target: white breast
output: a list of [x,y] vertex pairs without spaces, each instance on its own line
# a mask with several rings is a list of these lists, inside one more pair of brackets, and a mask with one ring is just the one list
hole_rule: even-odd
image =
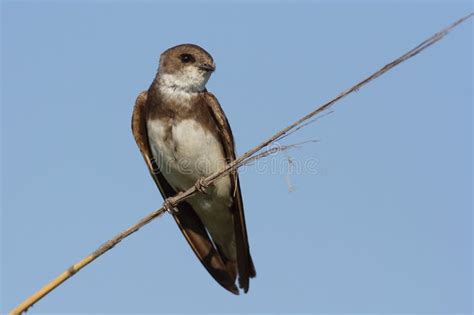
[[148,131],[152,153],[159,164],[160,168],[165,175],[170,177],[169,179],[172,185],[180,189],[187,189],[190,185],[185,183],[189,180],[191,185],[200,177],[207,176],[219,170],[225,166],[225,159],[222,146],[213,134],[204,128],[194,120],[191,119],[183,120],[172,125],[171,130],[166,130],[168,125],[161,120],[157,119],[148,122]]
[[[207,176],[223,168],[226,164],[222,146],[213,134],[191,119],[183,120],[172,125],[171,130],[167,129],[168,125],[160,119],[148,121],[148,134],[152,153],[166,179],[176,191],[185,190],[193,186],[198,178]],[[216,181],[214,185],[208,189],[207,194],[200,194],[190,198],[189,201],[204,223],[216,242],[230,248],[235,248],[234,241],[232,217],[229,208],[232,202],[230,177],[226,176]],[[233,257],[236,253],[228,252],[229,257]]]

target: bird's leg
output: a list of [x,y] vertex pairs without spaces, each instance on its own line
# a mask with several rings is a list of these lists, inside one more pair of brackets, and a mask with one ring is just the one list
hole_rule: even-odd
[[207,194],[206,189],[207,189],[209,185],[205,180],[204,178],[199,178],[195,184],[195,186],[196,190],[202,193]]
[[164,198],[163,206],[168,213],[173,215],[174,214],[178,213],[178,208],[176,208],[171,200],[171,198],[166,198],[165,200]]

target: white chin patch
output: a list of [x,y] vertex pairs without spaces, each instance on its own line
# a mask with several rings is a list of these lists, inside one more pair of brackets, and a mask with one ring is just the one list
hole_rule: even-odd
[[203,91],[208,80],[211,74],[200,72],[196,67],[190,66],[184,69],[180,72],[172,74],[159,74],[159,83],[160,91],[165,97],[170,98],[188,98],[192,96],[196,93]]

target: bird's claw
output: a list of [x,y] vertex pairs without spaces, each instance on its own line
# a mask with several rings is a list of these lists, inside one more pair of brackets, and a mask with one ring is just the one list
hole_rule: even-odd
[[178,211],[178,210],[173,204],[170,199],[171,198],[166,198],[164,201],[163,206],[167,213],[172,214],[172,215],[177,213]]
[[195,186],[196,190],[202,193],[206,194],[206,189],[207,189],[209,185],[208,184],[205,180],[206,179],[201,178],[196,182]]

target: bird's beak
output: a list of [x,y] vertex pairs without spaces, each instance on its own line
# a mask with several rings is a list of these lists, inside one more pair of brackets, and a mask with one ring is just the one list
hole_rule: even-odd
[[215,71],[216,68],[214,64],[210,64],[204,63],[206,64],[201,64],[199,65],[199,69],[203,70],[207,72],[211,72]]

